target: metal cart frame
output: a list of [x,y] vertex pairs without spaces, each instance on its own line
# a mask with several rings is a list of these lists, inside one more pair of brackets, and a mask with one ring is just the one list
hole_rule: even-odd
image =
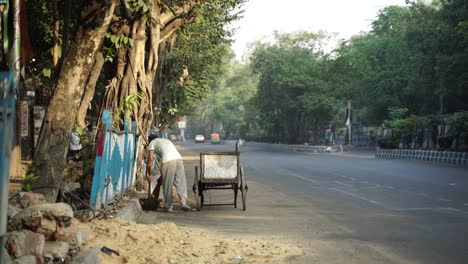
[[[237,209],[237,201],[238,191],[241,191],[242,201],[242,209],[246,211],[246,199],[248,188],[245,179],[243,168],[240,164],[240,152],[202,152],[200,155],[200,166],[195,166],[195,177],[193,187],[194,196],[195,196],[197,211],[206,206],[234,205]],[[229,189],[234,191],[234,203],[214,204],[205,204],[204,196],[204,192],[208,190],[229,190]],[[235,161],[236,170],[233,174],[233,163],[229,170],[221,166],[218,167],[207,161],[211,161],[214,159],[228,165],[229,161]],[[217,176],[209,175],[215,173],[227,173],[229,175],[221,175],[217,174]],[[219,168],[219,172],[213,172],[212,167],[216,167],[215,170]]]

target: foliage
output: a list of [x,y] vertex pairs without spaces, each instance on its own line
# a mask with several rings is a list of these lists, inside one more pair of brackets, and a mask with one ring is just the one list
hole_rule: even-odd
[[383,149],[397,149],[399,146],[400,139],[399,139],[395,137],[387,137],[379,140],[378,143],[379,147]]
[[[222,78],[218,85],[213,88],[207,99],[202,102],[193,116],[196,123],[203,128],[191,132],[195,133],[201,133],[207,135],[213,132],[221,132],[222,138],[234,138],[245,137],[246,127],[249,126],[247,115],[250,113],[246,106],[253,97],[255,92],[255,88],[256,80],[247,65],[242,65],[231,61],[231,67]],[[222,131],[218,131],[218,124]]]
[[302,143],[310,140],[310,135],[306,132],[313,129],[315,144],[318,139],[319,127],[324,124],[328,124],[334,116],[337,100],[333,97],[333,87],[328,78],[328,60],[321,48],[327,39],[327,35],[321,32],[317,33],[300,32],[283,34],[276,31],[274,43],[257,43],[252,54],[252,62],[251,66],[254,73],[258,74],[259,82],[257,95],[254,99],[259,115],[259,126],[264,132],[262,136],[272,136],[278,141],[286,141],[294,143]]
[[37,176],[33,173],[29,173],[31,174],[26,175],[22,181],[21,183],[22,187],[22,191],[23,190],[27,192],[31,192],[32,190],[32,188],[31,183],[39,178],[39,176]]
[[121,108],[120,106],[113,114],[113,122],[112,126],[115,131],[120,131],[122,128],[125,122],[124,118],[130,118],[132,113],[133,113],[141,103],[142,97],[143,99],[143,95],[140,91],[139,93],[125,97],[120,104]]
[[122,34],[117,35],[109,32],[107,32],[106,35],[106,40],[105,44],[102,48],[102,52],[105,59],[105,61],[113,62],[115,58],[118,49],[121,48],[127,49],[133,46],[134,45],[134,41],[133,39]]
[[[164,77],[168,79],[167,88],[169,91],[167,98],[161,105],[156,105],[160,119],[171,120],[167,123],[173,123],[178,117],[190,114],[196,109],[201,100],[205,99],[212,88],[217,85],[217,79],[221,77],[225,69],[224,65],[229,61],[225,59],[231,56],[229,48],[230,38],[233,34],[233,30],[228,27],[231,22],[240,18],[241,12],[237,9],[246,1],[242,0],[218,1],[215,0],[207,2],[195,10],[197,18],[194,22],[183,26],[178,35],[176,43],[170,52],[161,56],[162,66],[166,74]],[[182,90],[178,83],[181,74],[187,68],[189,75],[189,79]]]
[[128,5],[131,10],[135,13],[139,13],[139,12],[146,15],[150,10],[150,5],[149,0],[127,0]]

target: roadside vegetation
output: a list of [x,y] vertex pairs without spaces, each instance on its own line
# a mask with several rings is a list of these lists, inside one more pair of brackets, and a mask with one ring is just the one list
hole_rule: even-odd
[[[193,118],[204,128],[215,122],[215,129],[223,130],[222,135],[226,138],[242,138],[259,141],[272,142],[321,144],[319,139],[325,128],[332,124],[341,127],[345,126],[345,109],[349,100],[352,104],[354,121],[368,127],[385,128],[393,132],[391,137],[381,142],[383,147],[388,144],[396,148],[401,143],[405,146],[416,145],[425,129],[431,131],[441,130],[441,124],[449,133],[432,133],[433,140],[443,149],[455,142],[467,142],[468,78],[466,71],[468,67],[468,6],[463,0],[449,0],[428,2],[411,0],[405,7],[390,6],[380,10],[372,24],[372,31],[336,41],[336,35],[324,32],[276,32],[273,41],[253,43],[246,66],[234,62],[224,77],[220,79],[210,96],[201,104]],[[374,135],[378,133],[375,129],[367,133]],[[330,48],[337,42],[336,48]]]

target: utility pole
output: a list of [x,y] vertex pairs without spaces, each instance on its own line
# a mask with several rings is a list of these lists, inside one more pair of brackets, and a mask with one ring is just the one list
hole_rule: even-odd
[[351,99],[350,101],[349,99],[348,104],[346,111],[346,126],[348,127],[348,131],[349,143],[351,146],[352,142],[352,116]]

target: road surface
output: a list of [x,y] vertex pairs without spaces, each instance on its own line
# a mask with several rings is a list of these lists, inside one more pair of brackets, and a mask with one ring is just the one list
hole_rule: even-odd
[[[304,248],[305,255],[297,258],[296,263],[468,263],[468,169],[419,162],[375,159],[370,152],[351,152],[343,154],[315,154],[271,152],[259,148],[241,147],[241,160],[248,182],[247,211],[226,207],[205,207],[201,212],[168,214],[159,212],[146,212],[137,220],[141,223],[157,223],[163,221],[171,221],[187,227],[206,228],[222,233],[286,241]],[[193,181],[194,167],[198,162],[199,151],[218,151],[235,150],[232,145],[195,144],[187,142],[180,145],[184,159],[189,187]],[[232,199],[230,191],[211,191],[207,197],[207,202],[220,202]]]

